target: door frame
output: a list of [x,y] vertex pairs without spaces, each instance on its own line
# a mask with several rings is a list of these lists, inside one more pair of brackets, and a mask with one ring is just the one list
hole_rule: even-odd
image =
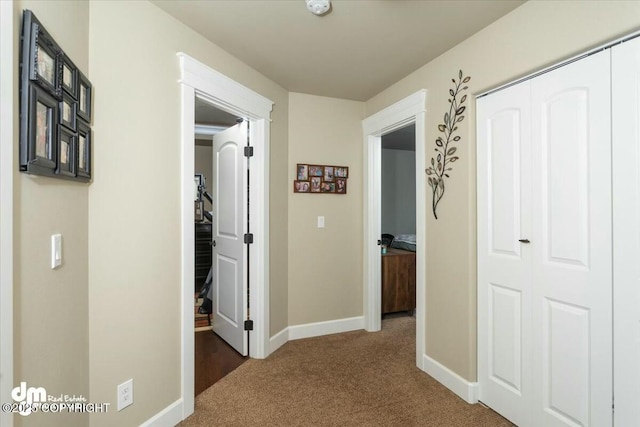
[[381,157],[382,135],[406,126],[415,123],[416,195],[416,366],[424,371],[424,356],[426,352],[425,322],[426,314],[426,268],[424,260],[426,236],[426,183],[423,175],[425,168],[426,107],[427,91],[423,89],[363,120],[364,142],[364,217],[363,276],[364,328],[370,332],[379,331],[381,327],[381,264],[380,249],[377,243],[380,238],[381,230]]
[[[14,150],[13,146],[14,118],[14,66],[14,38],[13,31],[14,25],[13,2],[0,1],[0,57],[9,59],[1,62],[0,85],[0,402],[11,402],[10,392],[13,386],[13,192]],[[9,427],[13,426],[13,414],[3,411],[0,415],[0,424]]]
[[250,357],[260,359],[269,356],[269,181],[269,150],[270,118],[273,102],[180,51],[177,55],[180,64],[181,130],[181,275],[181,383],[182,413],[183,420],[194,412],[194,327],[193,312],[194,296],[193,292],[194,272],[194,238],[193,185],[195,142],[195,96],[203,98],[219,109],[249,120],[251,145],[257,147],[251,160],[250,176],[252,200],[250,205],[251,227],[255,243],[249,246],[250,259],[249,272],[251,317],[254,322],[254,329],[249,338]]

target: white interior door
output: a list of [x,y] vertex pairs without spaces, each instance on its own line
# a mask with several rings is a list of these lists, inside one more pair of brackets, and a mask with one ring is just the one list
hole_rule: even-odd
[[520,241],[531,237],[531,181],[530,84],[526,82],[477,100],[478,153],[478,353],[479,399],[520,426],[530,425],[531,410],[530,403],[532,397],[531,344],[532,320],[531,245]]
[[481,400],[520,426],[608,426],[612,424],[612,285],[611,110],[609,51],[604,51],[478,100],[478,366]]
[[612,251],[610,51],[604,51],[563,67],[532,80],[533,178],[533,230],[531,247],[533,252],[533,344],[536,355],[533,359],[534,425],[555,426],[607,426],[612,424]]
[[247,318],[247,295],[246,246],[244,236],[246,230],[247,188],[247,168],[244,147],[247,142],[247,122],[245,121],[213,136],[213,217],[212,236],[214,244],[212,253],[213,279],[213,312],[212,316],[213,330],[223,339],[243,355],[247,356],[247,334],[244,330],[244,322]]

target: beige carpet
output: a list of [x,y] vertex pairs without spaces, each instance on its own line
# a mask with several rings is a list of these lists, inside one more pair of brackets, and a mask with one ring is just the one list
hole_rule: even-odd
[[288,342],[266,360],[249,360],[197,397],[194,414],[179,426],[417,426],[510,426],[513,425],[494,412],[479,405],[469,405],[436,381],[415,367],[415,317],[400,317],[383,321],[383,331],[376,333],[359,331]]

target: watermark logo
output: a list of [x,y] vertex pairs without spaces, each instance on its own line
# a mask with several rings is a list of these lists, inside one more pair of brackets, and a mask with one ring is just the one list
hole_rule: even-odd
[[27,382],[21,382],[19,386],[12,389],[11,394],[12,399],[17,403],[26,403],[22,405],[18,405],[18,413],[24,416],[30,415],[36,406],[35,404],[47,402],[47,393],[45,388],[41,387],[27,387]]
[[28,387],[26,382],[20,382],[20,385],[12,389],[11,396],[13,403],[2,403],[1,408],[3,412],[17,413],[23,416],[27,416],[35,412],[56,413],[107,413],[111,403],[88,403],[86,398],[81,396],[62,394],[58,396],[49,395],[44,387]]

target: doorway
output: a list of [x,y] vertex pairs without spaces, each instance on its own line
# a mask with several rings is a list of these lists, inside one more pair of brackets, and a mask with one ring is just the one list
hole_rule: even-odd
[[216,107],[197,95],[195,101],[195,131],[194,164],[196,189],[194,210],[195,222],[195,267],[194,271],[195,319],[195,361],[195,397],[242,364],[246,359],[213,330],[212,317],[214,296],[212,295],[214,275],[212,273],[213,238],[212,231],[214,227],[213,215],[215,194],[214,189],[214,153],[213,138],[244,119],[236,115],[228,113]]
[[371,332],[381,330],[381,276],[380,237],[382,233],[381,225],[382,151],[382,136],[410,125],[415,125],[416,216],[416,366],[424,371],[425,347],[425,269],[424,256],[426,236],[426,184],[423,175],[425,167],[425,144],[426,90],[421,90],[369,117],[363,121],[365,158],[364,163],[364,195],[365,199],[364,222],[364,261],[363,306],[365,329]]
[[381,312],[383,319],[405,315],[413,316],[416,306],[416,258],[415,253],[416,231],[416,195],[415,122],[382,136],[381,167],[381,236],[382,245],[381,254],[382,258],[381,285],[382,291]]
[[194,412],[194,334],[193,330],[194,314],[194,213],[193,200],[194,196],[195,114],[195,100],[197,95],[219,109],[247,119],[250,125],[250,138],[254,147],[249,176],[252,194],[252,202],[249,208],[249,214],[252,219],[251,229],[254,239],[248,250],[250,257],[249,271],[251,318],[254,326],[249,338],[249,355],[253,358],[265,358],[269,353],[269,235],[268,231],[269,209],[269,146],[270,116],[273,102],[183,53],[177,53],[182,77],[179,81],[181,97],[181,157],[182,161],[181,176],[181,251],[182,257],[181,280],[181,339],[181,398],[179,402],[183,420]]

